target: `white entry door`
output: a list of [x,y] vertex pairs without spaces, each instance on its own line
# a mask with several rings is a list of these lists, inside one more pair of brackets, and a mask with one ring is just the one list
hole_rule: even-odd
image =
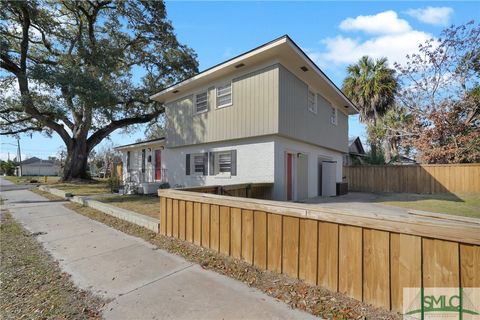
[[337,163],[334,161],[322,161],[321,175],[322,183],[322,196],[335,196],[336,194],[336,167]]

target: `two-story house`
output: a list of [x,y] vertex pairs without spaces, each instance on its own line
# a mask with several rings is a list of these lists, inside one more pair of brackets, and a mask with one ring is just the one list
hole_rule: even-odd
[[273,183],[272,197],[276,200],[300,200],[321,195],[332,196],[336,194],[336,183],[342,181],[342,156],[348,152],[348,116],[357,113],[356,108],[342,92],[287,35],[272,41],[208,69],[194,76],[157,93],[150,98],[165,105],[166,123],[166,138],[118,147],[124,153],[124,180],[142,182],[168,181],[171,186],[184,186],[225,185],[247,183]]

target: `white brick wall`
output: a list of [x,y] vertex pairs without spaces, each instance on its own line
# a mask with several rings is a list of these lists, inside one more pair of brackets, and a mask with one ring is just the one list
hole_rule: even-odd
[[[274,183],[274,147],[273,138],[271,137],[260,137],[250,138],[233,141],[229,141],[182,147],[165,149],[162,154],[162,168],[166,169],[168,181],[172,187],[177,185],[186,186],[219,185],[223,185],[247,183]],[[191,175],[187,176],[185,168],[186,162],[186,154],[190,154],[233,150],[237,150],[237,175],[228,177],[195,175],[192,171]]]

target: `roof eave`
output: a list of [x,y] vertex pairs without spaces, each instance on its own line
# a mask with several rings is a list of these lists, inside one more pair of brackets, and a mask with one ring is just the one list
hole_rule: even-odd
[[264,50],[268,49],[269,46],[275,46],[286,43],[311,67],[323,80],[331,86],[342,99],[346,106],[353,109],[353,112],[347,112],[350,114],[355,114],[360,113],[358,109],[353,103],[334,83],[306,54],[287,34],[262,45],[239,55],[205,70],[198,74],[173,85],[149,97],[152,100],[160,102],[164,102],[160,97],[170,92],[180,88],[192,82],[203,78],[208,75],[234,64],[238,63],[249,56],[247,55],[257,54]]

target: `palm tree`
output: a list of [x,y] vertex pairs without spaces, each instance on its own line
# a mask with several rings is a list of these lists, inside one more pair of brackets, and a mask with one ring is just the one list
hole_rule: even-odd
[[[375,127],[380,117],[393,105],[398,86],[395,76],[395,70],[389,68],[387,58],[380,58],[375,61],[371,58],[367,56],[363,56],[356,64],[352,64],[347,67],[348,74],[343,83],[343,91],[359,109],[360,117],[360,121],[370,126]],[[375,138],[369,139],[371,146],[372,157],[376,157],[377,142]]]

